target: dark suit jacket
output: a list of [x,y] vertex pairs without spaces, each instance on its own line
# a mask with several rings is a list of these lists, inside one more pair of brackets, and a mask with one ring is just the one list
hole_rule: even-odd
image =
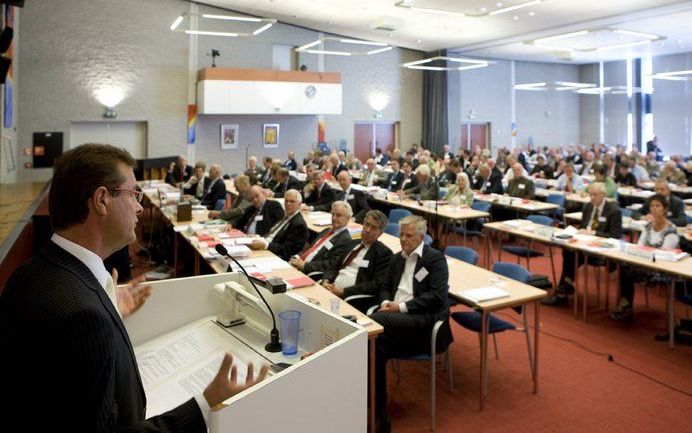
[[508,185],[507,192],[509,196],[523,198],[532,199],[534,198],[535,188],[533,181],[525,177],[515,178],[509,181]]
[[205,177],[205,188],[204,186],[205,193],[201,200],[201,204],[205,206],[210,209],[213,209],[217,201],[221,199],[225,200],[226,196],[226,188],[224,180],[222,178],[218,178],[214,184],[209,192],[207,192],[212,181],[211,179]]
[[[90,270],[80,261],[51,241],[42,251],[17,269],[8,282],[0,301],[0,405],[2,412],[0,431],[56,431],[103,432],[120,430],[129,427],[128,431],[154,431],[207,432],[201,411],[194,399],[160,416],[145,420],[146,399],[129,336],[114,306]],[[39,404],[36,394],[50,389],[57,395],[47,404]]]
[[486,188],[484,190],[480,190],[483,186],[485,179],[479,176],[471,189],[478,190],[482,193],[492,193],[501,194],[503,193],[502,178],[501,176],[491,174],[491,175],[487,182]]
[[261,180],[262,175],[263,171],[261,167],[256,165],[253,170],[249,168],[243,173],[249,178],[251,185],[253,185],[257,184],[259,180]]
[[[671,193],[668,199],[668,207],[666,211],[666,219],[667,219],[677,226],[684,227],[687,225],[687,217],[685,213],[685,206],[683,200]],[[649,201],[647,200],[643,207],[640,210],[641,215],[647,215],[649,212]]]
[[549,179],[553,178],[553,169],[547,164],[542,165],[544,166],[535,165],[530,174],[533,175],[542,173],[545,179]]
[[439,187],[434,178],[430,177],[427,182],[428,183],[423,184],[419,182],[414,186],[406,189],[404,191],[407,196],[411,198],[415,198],[419,195],[421,200],[435,200],[439,198]]
[[[418,184],[418,180],[415,174],[413,172],[408,176],[403,175],[401,183],[395,191],[397,191],[403,189],[403,188],[408,189],[413,188]],[[404,184],[408,178],[409,182],[404,185]]]
[[636,187],[637,185],[637,180],[635,176],[631,173],[627,172],[625,176],[623,176],[619,173],[615,176],[614,180],[616,184],[620,185]]
[[[359,267],[356,278],[355,285],[350,287],[344,288],[344,298],[354,295],[364,294],[378,296],[380,288],[385,284],[388,274],[388,270],[392,256],[392,252],[388,247],[378,240],[373,243],[367,251],[363,259],[369,262],[367,267]],[[343,262],[348,254],[358,246],[362,241],[354,239],[346,250],[339,263]],[[337,279],[338,274],[335,270],[324,274],[326,280],[332,282]]]
[[274,193],[274,197],[279,198],[283,198],[286,192],[291,189],[294,189],[298,191],[302,191],[302,185],[300,181],[293,176],[289,176],[287,181],[281,184],[276,184],[273,189],[272,189]]
[[383,187],[390,191],[394,191],[395,192],[401,189],[404,178],[404,172],[400,170],[396,173],[389,173]]
[[[420,318],[421,326],[431,326],[436,320],[448,320],[449,310],[447,298],[448,294],[448,268],[445,256],[440,252],[428,246],[424,246],[422,257],[419,258],[415,267],[413,281],[413,299],[405,303],[409,314],[416,315]],[[403,273],[406,260],[400,252],[392,256],[387,279],[380,289],[380,303],[393,300]],[[443,347],[451,341],[451,333],[447,332],[440,335],[444,341],[438,341],[438,347]],[[420,281],[415,277],[422,268],[426,269],[427,275]]]
[[202,193],[202,197],[198,197],[196,196],[197,188],[199,181],[194,183],[188,188],[183,188],[183,193],[195,196],[198,199],[202,198],[206,189],[208,185],[208,177],[205,176],[203,179],[204,179],[204,189]]
[[[328,249],[323,246],[311,261],[305,263],[303,273],[308,274],[314,272],[329,272],[334,270],[344,255],[348,247],[352,240],[349,230],[345,229],[331,239],[332,248]],[[329,229],[325,229],[316,237],[315,241],[304,248],[307,250],[319,240]]]
[[325,182],[319,194],[317,188],[314,188],[304,201],[306,205],[313,206],[314,211],[319,211],[330,212],[332,202],[335,201],[336,197],[335,191]]
[[261,175],[259,179],[258,178],[258,183],[262,184],[263,186],[268,187],[269,183],[271,182],[273,178],[271,175],[271,167],[263,170]]
[[348,171],[348,169],[344,163],[340,162],[337,166],[332,168],[331,173],[335,180],[337,176],[341,171]]
[[[598,227],[596,231],[596,236],[609,238],[620,239],[622,235],[622,216],[619,208],[614,202],[606,202],[603,209],[602,215],[600,215]],[[581,228],[584,229],[590,228],[589,225],[594,209],[592,203],[586,203],[583,208],[582,215]]]
[[[266,236],[272,227],[282,219],[285,213],[280,203],[274,200],[267,199],[262,207],[262,210],[260,214],[262,216],[262,220],[256,222],[256,234],[262,236]],[[240,230],[244,230],[246,226],[256,211],[256,207],[252,205],[245,209],[242,217],[240,218],[235,227]]]
[[275,235],[273,241],[269,244],[268,249],[282,259],[288,261],[290,257],[300,252],[304,247],[308,239],[309,234],[307,225],[302,215],[298,213]]
[[283,163],[283,167],[288,168],[286,169],[294,171],[297,170],[298,166],[297,161],[296,163],[295,159],[288,159]]
[[366,196],[362,191],[358,191],[352,188],[351,188],[347,196],[344,191],[339,191],[337,194],[337,200],[347,201],[351,207],[353,212],[353,216],[357,224],[362,224],[369,209],[369,207]]
[[192,176],[193,166],[187,165],[182,173],[180,167],[176,164],[175,168],[174,168],[172,173],[167,173],[165,181],[171,185],[175,185],[180,182],[186,182]]

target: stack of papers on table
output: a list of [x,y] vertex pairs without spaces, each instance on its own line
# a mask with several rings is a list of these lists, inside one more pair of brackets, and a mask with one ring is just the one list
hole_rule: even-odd
[[[231,245],[225,244],[227,250],[229,255],[237,259],[242,258],[246,258],[250,255],[251,251],[247,246],[243,245]],[[214,248],[210,245],[209,249],[202,254],[206,258],[214,258],[219,257],[219,255]]]
[[678,249],[674,250],[662,250],[658,249],[654,252],[656,260],[671,261],[679,261],[685,258],[689,257],[689,254]]
[[525,226],[531,225],[533,224],[531,221],[527,220],[519,219],[515,219],[517,220],[511,220],[503,221],[502,224],[511,228],[521,228]]
[[476,303],[485,302],[503,298],[511,296],[509,293],[495,286],[488,286],[479,288],[466,290],[457,292],[458,295],[472,302]]
[[349,223],[347,227],[349,232],[350,233],[352,238],[357,238],[361,236],[363,228],[360,224],[353,223]]

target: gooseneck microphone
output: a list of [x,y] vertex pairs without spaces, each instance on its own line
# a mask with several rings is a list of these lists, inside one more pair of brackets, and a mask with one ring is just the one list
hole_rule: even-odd
[[270,342],[265,345],[265,350],[269,352],[280,352],[282,349],[279,336],[279,332],[276,326],[275,314],[260,291],[255,284],[252,278],[238,261],[230,255],[224,245],[218,243],[215,247],[216,251],[221,255],[230,259],[237,265],[238,265],[242,272],[248,279],[253,287],[259,295],[271,314],[273,327],[270,333]]

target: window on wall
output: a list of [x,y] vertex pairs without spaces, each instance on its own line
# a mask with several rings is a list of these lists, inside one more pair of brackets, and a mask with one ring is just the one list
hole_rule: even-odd
[[294,47],[290,45],[274,44],[272,54],[272,65],[273,70],[283,70],[288,71],[296,69],[296,65],[295,56],[293,51]]

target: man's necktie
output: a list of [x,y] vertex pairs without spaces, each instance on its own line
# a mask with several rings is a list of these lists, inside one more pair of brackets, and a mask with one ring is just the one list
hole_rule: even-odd
[[596,232],[598,228],[599,224],[599,219],[600,215],[599,208],[595,208],[594,211],[594,218],[592,219],[591,228],[592,231]]
[[111,276],[109,274],[106,284],[105,291],[107,295],[111,301],[115,309],[118,313],[120,315],[121,315],[118,307],[116,294],[114,281],[113,280]]
[[571,178],[567,178],[566,180],[566,184],[565,189],[567,193],[570,193],[571,191]]
[[342,262],[337,270],[337,273],[342,269],[350,265],[355,258],[358,254],[364,247],[364,244],[361,242],[355,249],[351,251]]
[[259,212],[259,208],[256,208],[251,217],[246,224],[244,228],[244,232],[247,234],[251,226]]
[[326,232],[324,236],[323,236],[311,247],[300,255],[300,259],[304,261],[308,256],[321,247],[322,244],[333,234],[333,230],[330,229],[330,230]]

